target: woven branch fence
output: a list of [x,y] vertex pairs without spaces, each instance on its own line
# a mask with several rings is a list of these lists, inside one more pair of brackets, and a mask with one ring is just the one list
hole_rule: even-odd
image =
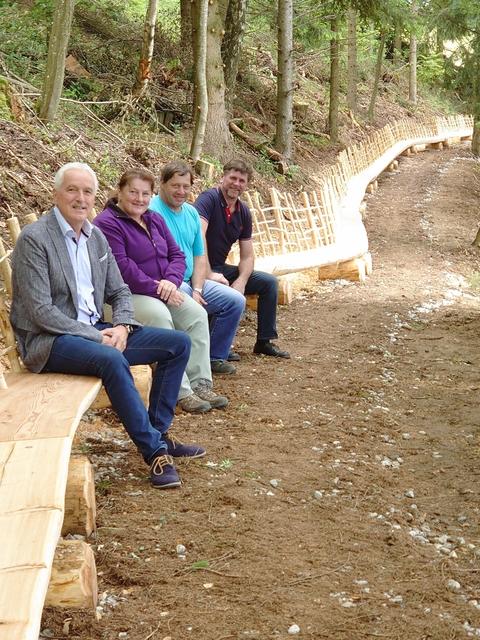
[[[269,190],[270,204],[264,204],[257,192],[246,193],[246,200],[252,212],[253,222],[253,236],[257,269],[280,275],[350,260],[368,253],[368,240],[360,209],[368,185],[400,155],[419,146],[440,143],[449,143],[469,138],[473,130],[473,117],[457,115],[421,123],[409,120],[396,121],[375,132],[367,139],[340,152],[336,163],[328,167],[320,177],[318,190],[311,192],[303,192],[294,198],[290,193],[282,193],[275,189]],[[232,258],[238,260],[238,254],[233,253]]]

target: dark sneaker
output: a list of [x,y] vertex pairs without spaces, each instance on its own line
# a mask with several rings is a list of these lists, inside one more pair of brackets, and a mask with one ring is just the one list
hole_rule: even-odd
[[211,360],[211,369],[212,373],[221,374],[235,374],[236,370],[235,366],[230,363],[226,360]]
[[287,352],[281,350],[273,343],[269,341],[267,342],[257,342],[254,347],[254,354],[260,354],[281,358],[289,359],[291,355]]
[[230,362],[237,362],[241,360],[241,358],[239,354],[233,351],[230,351],[228,355],[227,360]]
[[210,411],[212,408],[211,404],[200,397],[197,393],[192,393],[192,394],[183,398],[178,400],[177,404],[183,411],[188,412],[194,414],[204,413]]
[[201,380],[198,385],[194,387],[194,391],[197,396],[203,400],[209,402],[212,408],[217,408],[217,409],[226,407],[228,404],[228,398],[217,394],[212,390],[212,383],[208,380]]
[[177,457],[199,458],[206,455],[206,450],[198,445],[192,445],[184,444],[174,436],[171,436],[167,433],[163,435],[163,440],[167,446],[168,456]]
[[180,486],[181,482],[177,472],[174,466],[172,457],[168,455],[159,455],[152,461],[150,468],[150,480],[153,487],[161,489],[172,488]]

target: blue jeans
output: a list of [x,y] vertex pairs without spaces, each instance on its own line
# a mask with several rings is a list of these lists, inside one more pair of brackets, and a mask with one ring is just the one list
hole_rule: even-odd
[[[210,318],[210,360],[226,360],[231,347],[234,340],[238,325],[245,308],[245,297],[237,291],[225,285],[205,279],[202,296],[207,303],[205,309]],[[193,291],[189,283],[183,282],[180,289],[191,296]]]
[[[73,335],[61,335],[55,339],[49,358],[43,371],[95,376],[101,378],[113,408],[146,462],[150,463],[157,455],[162,455],[166,450],[166,444],[162,438],[162,434],[166,433],[173,419],[180,384],[190,352],[190,339],[184,332],[145,327],[140,327],[128,336],[127,348],[122,352],[113,347]],[[147,411],[137,390],[130,369],[130,365],[149,364],[156,363],[149,399],[149,407]],[[112,325],[100,322],[95,325],[97,329],[101,330]]]
[[[254,270],[248,280],[245,289],[245,295],[258,294],[257,317],[257,340],[268,340],[278,338],[276,327],[276,319],[278,295],[278,282],[276,277],[270,274],[263,272]],[[238,267],[226,264],[218,267],[212,267],[214,271],[221,273],[226,277],[230,284],[237,279],[239,272]]]

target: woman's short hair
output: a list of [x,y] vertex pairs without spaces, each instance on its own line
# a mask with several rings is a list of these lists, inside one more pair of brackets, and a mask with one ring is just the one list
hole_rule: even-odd
[[161,183],[165,183],[169,181],[175,174],[179,174],[181,176],[190,175],[190,183],[192,186],[194,179],[194,173],[192,167],[187,163],[183,161],[174,161],[164,165],[161,171],[160,178]]
[[121,176],[118,182],[118,190],[121,190],[124,186],[129,185],[131,181],[135,179],[139,179],[145,181],[149,183],[152,191],[153,192],[155,188],[155,178],[152,172],[146,169],[142,168],[132,168],[125,171]]

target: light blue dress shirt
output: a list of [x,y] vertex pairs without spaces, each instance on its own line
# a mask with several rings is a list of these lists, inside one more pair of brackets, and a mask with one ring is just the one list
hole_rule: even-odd
[[73,268],[75,276],[78,299],[78,311],[77,320],[86,324],[94,325],[100,318],[94,299],[94,289],[92,281],[91,265],[87,246],[87,242],[92,232],[93,227],[88,220],[84,221],[79,239],[78,240],[73,229],[62,215],[58,208],[54,206],[54,213],[63,234],[68,252]]

